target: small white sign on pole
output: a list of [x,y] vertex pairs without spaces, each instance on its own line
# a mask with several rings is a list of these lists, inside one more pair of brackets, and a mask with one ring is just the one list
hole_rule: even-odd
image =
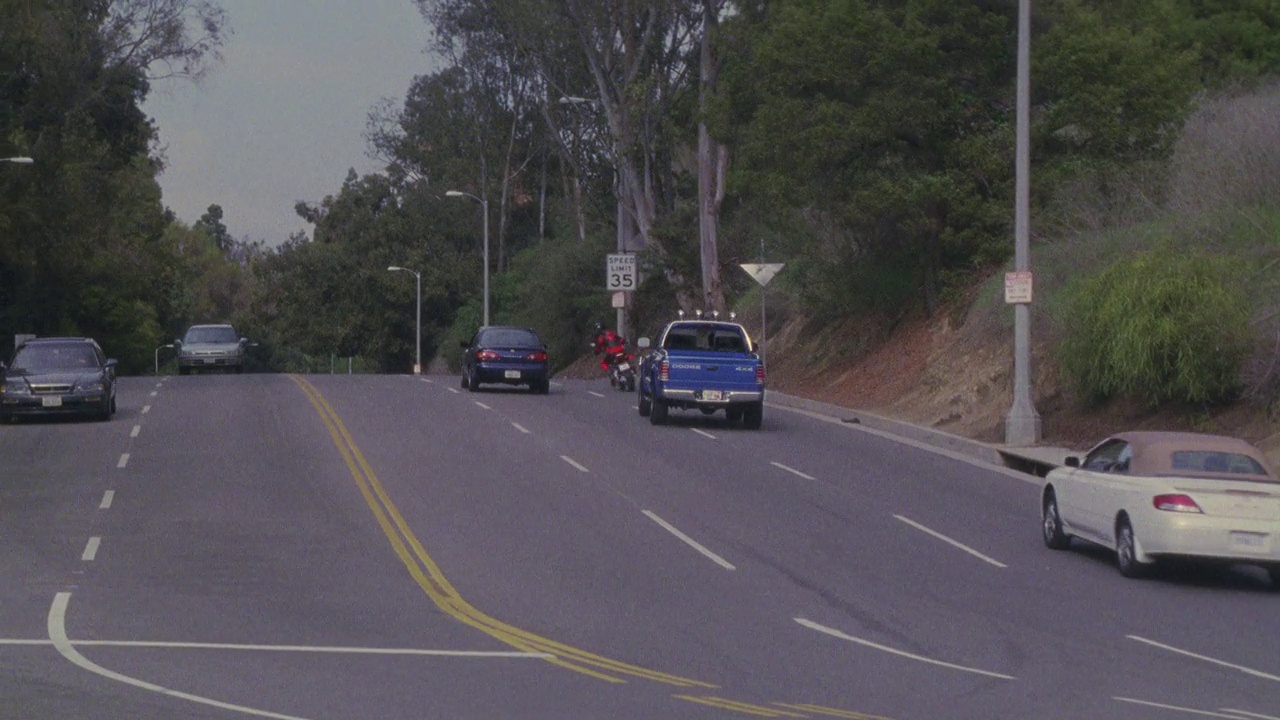
[[625,292],[619,291],[614,291],[611,298],[612,308],[626,308],[626,296]]
[[1010,304],[1031,304],[1033,296],[1033,277],[1030,271],[1014,271],[1005,273],[1005,303]]
[[636,254],[631,253],[613,253],[607,255],[606,272],[606,289],[610,291],[630,292],[636,289],[638,285],[638,266]]
[[767,285],[778,272],[784,267],[784,263],[744,263],[739,265],[758,282],[762,287]]

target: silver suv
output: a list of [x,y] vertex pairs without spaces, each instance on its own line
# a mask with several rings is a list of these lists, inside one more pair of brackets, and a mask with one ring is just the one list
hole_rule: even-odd
[[226,324],[191,325],[183,339],[175,340],[175,345],[178,349],[179,374],[185,375],[202,370],[216,370],[243,372],[244,356],[249,343],[247,339],[238,336],[232,325]]

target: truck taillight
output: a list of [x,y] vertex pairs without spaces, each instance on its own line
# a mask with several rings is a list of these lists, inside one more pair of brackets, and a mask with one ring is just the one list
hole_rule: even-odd
[[664,360],[660,363],[659,370],[659,379],[662,381],[669,381],[670,367],[669,362]]
[[756,367],[756,381],[759,383],[763,383],[765,379],[765,369],[762,363]]

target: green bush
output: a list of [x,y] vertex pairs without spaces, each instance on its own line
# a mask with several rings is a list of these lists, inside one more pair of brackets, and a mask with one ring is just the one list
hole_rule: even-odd
[[1097,404],[1116,397],[1136,397],[1153,406],[1164,403],[1185,404],[1213,404],[1233,400],[1240,391],[1240,368],[1251,347],[1250,306],[1239,278],[1245,275],[1238,260],[1201,254],[1182,254],[1166,251],[1140,253],[1068,288],[1064,309],[1064,339],[1059,349],[1063,368],[1075,381],[1085,401]]

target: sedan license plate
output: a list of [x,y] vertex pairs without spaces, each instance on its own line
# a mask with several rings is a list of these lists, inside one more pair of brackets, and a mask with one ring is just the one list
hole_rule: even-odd
[[715,402],[719,402],[723,401],[723,391],[715,390],[704,390],[702,393],[702,398],[704,401]]
[[42,398],[42,407],[51,408],[61,407],[63,403],[61,396],[46,396]]
[[1270,546],[1269,535],[1262,533],[1244,532],[1234,531],[1230,533],[1232,549],[1249,552],[1266,553],[1270,551]]
[[215,359],[211,358],[204,358],[201,362],[205,364],[212,364],[216,362]]
[[506,370],[504,373],[504,377],[510,379],[519,379],[521,376],[521,372],[517,370]]

